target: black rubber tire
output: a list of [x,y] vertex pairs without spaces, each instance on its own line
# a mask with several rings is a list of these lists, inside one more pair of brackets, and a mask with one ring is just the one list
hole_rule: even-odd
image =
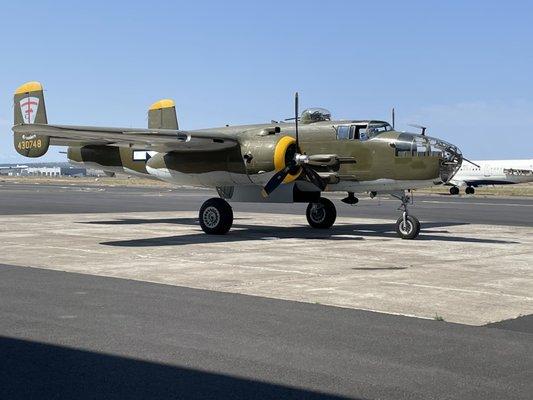
[[471,195],[472,195],[476,192],[475,191],[474,187],[469,186],[465,189],[465,193]]
[[451,195],[458,195],[460,191],[459,192],[459,188],[455,186],[454,186],[449,189],[450,196]]
[[416,217],[408,215],[406,219],[409,226],[409,229],[404,229],[403,225],[404,223],[402,215],[397,221],[396,224],[396,231],[399,237],[403,239],[415,239],[420,234],[421,225],[419,221]]
[[336,219],[336,209],[334,205],[329,199],[321,197],[318,201],[319,202],[309,203],[306,212],[306,217],[308,222],[311,227],[319,229],[327,229],[331,227],[334,223]]
[[203,231],[208,234],[214,234],[219,235],[226,234],[231,228],[233,221],[233,212],[231,207],[228,202],[220,198],[211,198],[203,203],[199,212],[199,217],[200,225]]

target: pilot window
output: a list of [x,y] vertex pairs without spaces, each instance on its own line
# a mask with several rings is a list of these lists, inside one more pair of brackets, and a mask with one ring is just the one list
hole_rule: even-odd
[[350,131],[350,127],[346,126],[338,126],[337,131],[337,139],[341,140],[344,139],[349,139]]
[[344,140],[348,139],[353,140],[365,140],[369,138],[366,132],[366,126],[350,125],[352,126],[337,126],[337,140]]

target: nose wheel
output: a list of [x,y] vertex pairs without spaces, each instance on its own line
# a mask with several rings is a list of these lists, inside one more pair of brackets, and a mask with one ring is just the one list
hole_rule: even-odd
[[406,215],[399,218],[396,223],[396,231],[399,236],[403,239],[412,239],[416,238],[419,234],[421,226],[419,220],[415,217],[410,215]]
[[415,239],[420,234],[421,225],[418,219],[408,213],[408,205],[411,201],[411,197],[405,193],[400,196],[393,196],[398,198],[402,203],[399,209],[402,211],[402,215],[396,222],[396,231],[399,237],[403,239]]
[[199,219],[200,225],[203,231],[208,234],[215,234],[219,235],[226,234],[231,228],[233,221],[233,212],[231,207],[228,202],[220,198],[212,198],[204,202],[199,211]]
[[311,227],[321,229],[327,229],[331,227],[334,223],[336,219],[336,209],[333,203],[329,199],[321,197],[317,202],[309,203],[306,212],[307,221]]

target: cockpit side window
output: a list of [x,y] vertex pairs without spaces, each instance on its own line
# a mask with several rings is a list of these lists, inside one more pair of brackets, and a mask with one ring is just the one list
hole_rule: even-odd
[[350,127],[348,126],[338,126],[337,129],[337,138],[338,140],[342,140],[349,139],[350,133]]
[[352,125],[348,126],[337,126],[337,140],[359,140],[363,141],[368,139],[369,137],[367,133],[367,125]]

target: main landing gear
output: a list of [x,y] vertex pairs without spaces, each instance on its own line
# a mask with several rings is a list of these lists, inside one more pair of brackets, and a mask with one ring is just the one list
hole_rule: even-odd
[[465,193],[471,195],[475,193],[475,191],[474,187],[470,186],[467,186],[465,189]]
[[[454,186],[450,188],[449,191],[451,195],[458,195],[460,192],[459,188],[455,186]],[[471,186],[467,186],[465,189],[465,193],[469,195],[471,195],[475,193],[475,188]]]
[[200,209],[199,216],[200,225],[203,231],[208,234],[215,234],[219,235],[226,234],[231,228],[233,221],[233,212],[231,207],[228,202],[221,198],[212,198],[203,203]]
[[419,234],[421,227],[419,220],[413,216],[408,214],[408,205],[411,201],[411,197],[405,193],[400,196],[394,195],[394,197],[398,198],[402,203],[399,208],[402,212],[402,216],[397,220],[396,225],[396,231],[400,238],[405,239],[415,239]]
[[334,205],[329,199],[320,196],[318,202],[309,203],[306,212],[307,221],[311,227],[321,229],[327,229],[331,227],[334,223],[336,219],[336,209]]

